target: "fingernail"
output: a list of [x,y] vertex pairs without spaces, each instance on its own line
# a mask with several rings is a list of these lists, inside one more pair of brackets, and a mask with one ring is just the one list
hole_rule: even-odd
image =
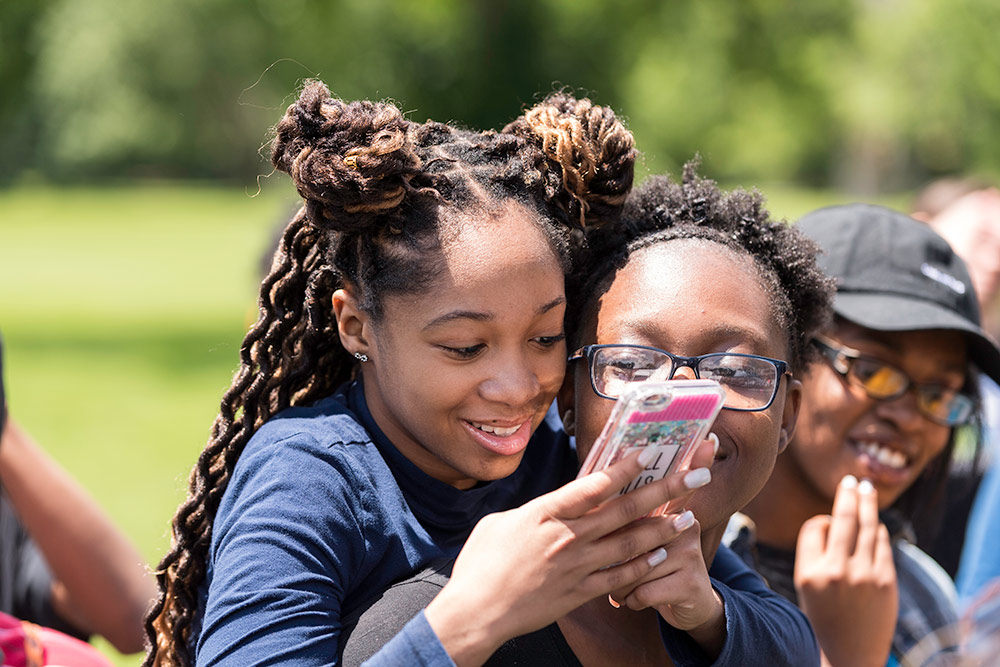
[[841,483],[844,488],[852,489],[858,487],[858,482],[857,478],[852,475],[847,475],[842,479]]
[[613,598],[610,593],[608,596],[608,600],[611,606],[616,609],[620,608],[621,605],[613,599]]
[[657,453],[656,448],[647,446],[643,448],[638,457],[638,461],[640,465],[645,466],[653,461]]
[[675,528],[678,532],[683,531],[692,526],[694,522],[694,518],[693,514],[689,509],[674,517],[673,524]]
[[683,479],[685,487],[689,489],[696,489],[706,485],[711,481],[711,471],[707,468],[697,468],[686,473]]
[[871,494],[874,490],[873,484],[867,479],[863,479],[858,485],[858,493],[864,495]]
[[708,438],[713,444],[713,455],[716,455],[719,449],[719,440],[716,434],[714,433],[709,433]]
[[661,547],[655,551],[650,554],[647,558],[647,562],[650,567],[654,567],[665,561],[667,557],[667,553],[665,549]]

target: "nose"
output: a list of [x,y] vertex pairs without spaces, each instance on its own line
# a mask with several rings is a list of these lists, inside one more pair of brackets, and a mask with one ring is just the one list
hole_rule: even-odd
[[875,408],[876,415],[883,419],[893,422],[901,429],[924,428],[923,416],[919,408],[916,392],[911,387],[898,398],[876,401]]
[[513,407],[521,407],[533,401],[541,391],[541,384],[537,370],[524,355],[506,355],[498,358],[491,367],[491,371],[488,377],[480,383],[480,394],[483,398],[492,402],[504,404]]
[[672,379],[698,379],[694,369],[690,366],[678,366],[675,370]]

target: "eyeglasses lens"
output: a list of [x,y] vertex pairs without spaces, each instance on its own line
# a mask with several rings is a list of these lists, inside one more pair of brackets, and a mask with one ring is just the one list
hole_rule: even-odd
[[[622,348],[602,348],[596,352],[593,362],[593,377],[595,388],[598,392],[612,398],[618,398],[628,383],[646,381],[655,375],[660,379],[666,380],[672,363],[670,358],[656,351],[639,348],[620,347]],[[661,373],[655,372],[663,368]]]
[[[760,409],[770,402],[777,379],[777,368],[770,362],[763,359],[733,355],[710,355],[701,359],[698,365],[698,375],[703,379],[710,379],[719,382],[727,394],[724,407],[740,409]],[[613,347],[597,350],[593,362],[593,377],[595,388],[598,392],[611,398],[618,398],[627,383],[669,379],[673,363],[670,357],[660,352],[639,348]]]
[[[952,426],[967,422],[973,413],[973,404],[970,398],[953,390],[937,385],[916,385],[918,397],[918,407],[924,414],[941,423]],[[870,397],[877,399],[891,399],[899,397],[909,388],[911,381],[903,372],[888,365],[864,358],[854,359],[850,373]]]
[[725,407],[741,409],[756,409],[767,405],[771,399],[777,379],[777,368],[771,363],[763,359],[730,355],[718,355],[704,358],[699,365],[699,373],[701,378],[718,381],[726,391]]

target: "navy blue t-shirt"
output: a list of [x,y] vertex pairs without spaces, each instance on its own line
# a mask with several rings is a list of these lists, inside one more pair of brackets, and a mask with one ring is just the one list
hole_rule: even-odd
[[[516,507],[573,479],[577,465],[575,453],[557,423],[547,419],[532,437],[519,468],[509,477],[460,491],[425,474],[401,454],[378,428],[367,408],[359,381],[313,406],[287,409],[266,423],[254,434],[238,461],[215,518],[198,623],[193,628],[192,641],[199,665],[223,664],[240,665],[265,664],[336,665],[343,617],[393,582],[424,567],[432,559],[456,555],[475,524],[486,514]],[[413,640],[426,648],[427,627]]]

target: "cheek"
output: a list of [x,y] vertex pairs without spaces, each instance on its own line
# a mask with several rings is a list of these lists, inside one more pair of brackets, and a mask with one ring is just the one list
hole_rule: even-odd
[[924,468],[940,456],[946,450],[951,434],[950,429],[935,424],[933,427],[926,428],[921,431],[921,435],[924,439],[924,445],[923,450],[925,454]]
[[614,402],[607,400],[593,394],[588,384],[584,390],[592,395],[594,400],[577,401],[576,430],[577,453],[581,463],[586,457],[602,430],[614,406]]

